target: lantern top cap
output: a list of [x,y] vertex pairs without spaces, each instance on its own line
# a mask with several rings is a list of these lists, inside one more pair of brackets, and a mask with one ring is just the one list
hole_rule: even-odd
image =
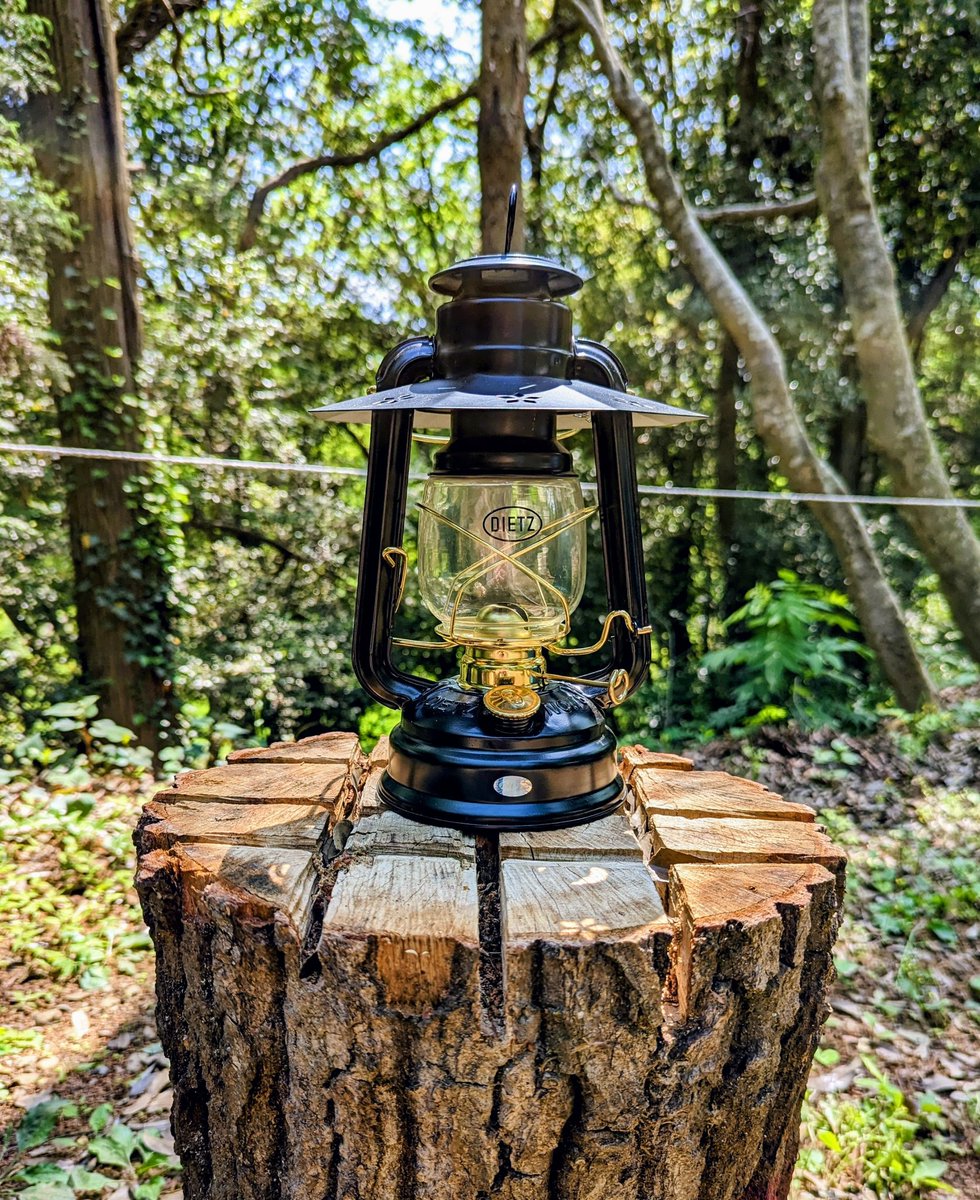
[[551,259],[519,253],[506,253],[498,255],[485,255],[462,260],[432,276],[429,281],[430,288],[437,293],[455,298],[511,297],[537,299],[549,299],[569,295],[579,290],[585,282],[579,275]]
[[505,298],[545,300],[572,294],[581,288],[584,281],[578,274],[549,259],[511,251],[519,200],[519,185],[515,182],[509,190],[503,254],[484,255],[463,260],[433,275],[429,281],[430,288],[437,293],[456,299]]

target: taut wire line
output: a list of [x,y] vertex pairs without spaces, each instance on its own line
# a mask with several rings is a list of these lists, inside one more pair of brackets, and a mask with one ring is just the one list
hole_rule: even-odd
[[[306,474],[323,476],[365,478],[367,472],[364,468],[303,463],[154,454],[83,447],[70,447],[0,442],[0,453],[53,458],[75,458],[109,461],[116,461],[210,469]],[[980,500],[961,497],[901,497],[837,493],[779,492],[745,489],[700,488],[668,485],[639,485],[639,494],[669,497],[745,500],[768,502],[850,504],[878,506],[980,509]],[[583,489],[595,489],[595,484],[583,480]],[[417,480],[426,478],[425,474],[413,473],[410,477]]]

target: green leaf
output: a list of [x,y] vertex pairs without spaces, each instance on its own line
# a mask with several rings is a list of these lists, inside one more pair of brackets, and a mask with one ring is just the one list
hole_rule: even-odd
[[115,744],[125,745],[134,740],[135,736],[132,731],[106,718],[102,718],[89,723],[89,733],[95,738]]
[[948,945],[954,945],[958,940],[958,936],[954,927],[947,921],[937,918],[933,918],[926,922],[928,928],[939,940]]
[[109,982],[109,977],[105,967],[97,963],[86,968],[79,978],[79,983],[82,988],[88,991],[101,991],[107,989]]
[[913,1170],[910,1181],[919,1184],[937,1184],[948,1168],[948,1164],[938,1159],[926,1159],[917,1163]]
[[835,1048],[819,1048],[815,1053],[813,1058],[821,1065],[827,1067],[831,1067],[840,1062],[840,1054]]
[[71,732],[79,729],[83,727],[83,723],[79,718],[71,717],[62,717],[52,721],[52,728],[58,732]]
[[32,1107],[25,1115],[18,1127],[16,1138],[18,1151],[24,1152],[45,1143],[53,1133],[61,1115],[77,1115],[77,1107],[69,1102],[55,1096]]
[[95,695],[88,695],[74,701],[62,702],[43,710],[43,715],[50,717],[72,717],[78,719],[90,719],[96,716],[99,696]]
[[169,1155],[160,1151],[148,1149],[142,1149],[142,1162],[137,1169],[138,1174],[148,1174],[155,1169],[164,1168],[169,1168],[173,1160]]
[[248,735],[250,731],[242,726],[227,722],[216,722],[213,731],[218,738],[225,740],[233,740]]
[[137,1148],[137,1138],[124,1124],[116,1123],[107,1135],[94,1138],[89,1142],[88,1150],[101,1165],[112,1165],[124,1168],[128,1167],[134,1152]]
[[77,1194],[99,1194],[108,1188],[116,1186],[119,1181],[98,1172],[92,1172],[80,1167],[72,1168],[70,1176],[71,1185]]
[[17,1172],[15,1178],[26,1183],[67,1183],[69,1176],[69,1172],[53,1163],[44,1162],[28,1166]]
[[133,1192],[133,1200],[157,1200],[161,1193],[166,1180],[164,1176],[158,1176],[150,1180],[146,1180],[138,1185]]
[[30,1186],[19,1193],[19,1200],[75,1200],[75,1192],[69,1185],[55,1182],[46,1182]]
[[817,1134],[818,1139],[829,1149],[838,1154],[842,1153],[842,1146],[836,1134],[831,1130],[819,1130]]
[[110,1121],[112,1115],[113,1109],[112,1105],[108,1103],[103,1103],[93,1110],[89,1117],[89,1125],[93,1132],[100,1134]]

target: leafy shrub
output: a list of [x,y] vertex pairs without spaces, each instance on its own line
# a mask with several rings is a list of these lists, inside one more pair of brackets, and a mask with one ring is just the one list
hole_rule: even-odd
[[[80,1118],[79,1106],[56,1095],[30,1108],[16,1129],[15,1146],[21,1157],[8,1179],[24,1188],[18,1194],[26,1200],[75,1200],[83,1196],[120,1194],[120,1187],[134,1200],[158,1200],[165,1186],[175,1180],[180,1170],[179,1161],[155,1144],[152,1133],[133,1129],[121,1121],[112,1119],[112,1105],[102,1104],[89,1112],[86,1133],[80,1137],[58,1136],[60,1122]],[[73,1164],[64,1157],[65,1150],[75,1146],[84,1148],[87,1165]]]
[[950,1151],[949,1139],[944,1136],[946,1123],[934,1096],[925,1092],[911,1107],[901,1089],[890,1082],[873,1058],[863,1055],[862,1062],[869,1074],[855,1082],[867,1095],[856,1103],[833,1096],[825,1097],[817,1108],[805,1102],[802,1116],[805,1132],[822,1146],[803,1150],[799,1161],[802,1169],[819,1173],[823,1181],[832,1186],[861,1187],[884,1200],[912,1200],[936,1191],[954,1191],[940,1179],[947,1169],[942,1157]]
[[792,717],[806,727],[837,723],[853,724],[861,709],[856,699],[867,687],[858,666],[871,655],[866,646],[851,635],[859,630],[844,594],[802,580],[794,573],[785,569],[773,583],[755,585],[747,594],[746,603],[725,622],[725,628],[745,631],[740,640],[702,656],[701,672],[722,672],[730,677],[734,703],[715,712],[710,722],[715,729],[776,723]]

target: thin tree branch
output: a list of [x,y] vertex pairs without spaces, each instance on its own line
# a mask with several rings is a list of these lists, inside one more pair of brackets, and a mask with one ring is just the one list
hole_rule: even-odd
[[367,462],[369,456],[369,449],[366,443],[363,441],[350,424],[344,423],[338,426],[357,447]]
[[[701,225],[745,223],[775,219],[779,217],[807,217],[817,214],[819,210],[816,194],[808,194],[792,200],[773,202],[751,203],[738,203],[713,207],[692,207]],[[657,205],[647,197],[636,197],[622,193],[610,179],[601,161],[594,155],[593,159],[611,197],[622,206],[643,209],[654,213],[658,212]]]
[[215,534],[233,538],[246,548],[266,547],[275,550],[286,561],[290,560],[308,563],[313,562],[307,556],[294,550],[287,544],[271,536],[228,523],[207,520],[200,517],[194,517],[188,523],[191,527],[206,533]]
[[118,69],[122,72],[129,68],[137,54],[153,41],[169,26],[181,17],[205,7],[207,0],[135,0],[124,21],[115,34],[115,44]]
[[[561,74],[564,67],[567,43],[560,40],[557,50],[551,82],[538,118],[533,125],[526,125],[525,138],[528,154],[531,165],[531,177],[536,185],[540,184],[545,133],[548,122],[555,108],[558,96]],[[560,0],[555,0],[551,21],[555,23]]]
[[807,194],[792,200],[755,203],[742,203],[695,209],[702,225],[745,223],[760,220],[764,221],[782,217],[808,217],[814,215],[819,211],[816,194]]
[[[172,0],[161,0],[171,14],[171,22],[174,34],[174,46],[171,58],[171,66],[180,87],[187,94],[195,98],[207,98],[228,95],[230,90],[221,88],[211,88],[199,89],[189,83],[184,75],[183,38],[173,5]],[[205,47],[205,62],[208,57]]]
[[476,82],[462,91],[444,99],[423,112],[407,124],[386,133],[357,151],[345,153],[321,155],[299,160],[258,187],[252,195],[239,241],[239,250],[247,250],[255,244],[258,226],[269,196],[274,192],[288,186],[301,177],[328,168],[345,168],[363,164],[379,156],[383,151],[415,134],[438,117],[454,110],[476,95]]
[[594,164],[605,187],[609,194],[616,203],[624,207],[636,208],[648,211],[654,214],[658,214],[658,206],[646,196],[638,197],[621,192],[611,178],[601,157],[594,151],[590,151],[588,156]]
[[[300,160],[259,186],[252,195],[239,241],[239,250],[247,250],[255,244],[259,223],[269,196],[304,176],[328,168],[335,169],[361,165],[377,157],[388,148],[409,138],[440,116],[452,111],[477,95],[478,81],[474,80],[465,89],[444,99],[423,112],[407,124],[384,134],[357,151],[316,156]],[[553,27],[529,46],[528,53],[533,55],[553,42],[567,36],[577,27],[568,22]]]
[[959,263],[976,242],[976,234],[971,230],[957,240],[932,276],[919,293],[907,317],[906,334],[915,358],[919,355],[926,325],[945,295],[955,275]]

